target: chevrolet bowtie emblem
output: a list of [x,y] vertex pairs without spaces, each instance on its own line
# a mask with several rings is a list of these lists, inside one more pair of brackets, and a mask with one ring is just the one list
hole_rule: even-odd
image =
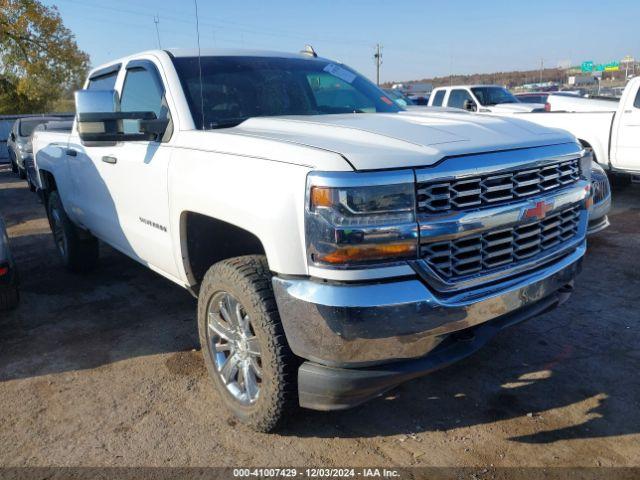
[[548,203],[544,201],[538,201],[534,207],[523,210],[522,219],[536,219],[540,220],[544,219],[547,213],[553,209],[553,203]]

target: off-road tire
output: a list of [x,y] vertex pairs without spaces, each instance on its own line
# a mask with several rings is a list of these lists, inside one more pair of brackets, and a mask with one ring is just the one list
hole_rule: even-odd
[[[59,195],[57,191],[53,191],[48,196],[47,212],[57,249],[62,259],[64,266],[71,271],[76,272],[86,272],[91,270],[96,267],[99,255],[99,244],[97,239],[89,233],[81,230],[73,224],[66,214]],[[56,225],[58,221],[60,225],[61,240],[64,245],[61,247],[56,235]]]
[[[232,258],[219,262],[211,267],[206,273],[200,288],[198,306],[198,325],[200,341],[205,364],[215,384],[224,405],[239,421],[259,432],[270,432],[279,428],[285,419],[298,409],[297,380],[297,371],[301,361],[292,352],[286,340],[274,296],[271,281],[272,276],[265,257],[257,255]],[[208,307],[213,297],[222,292],[226,292],[234,296],[242,305],[251,319],[252,325],[260,344],[263,376],[258,398],[253,405],[242,405],[227,389],[215,366],[211,345],[207,336],[208,320]]]
[[0,311],[7,311],[16,308],[19,302],[19,293],[17,287],[13,286],[8,287],[0,289]]

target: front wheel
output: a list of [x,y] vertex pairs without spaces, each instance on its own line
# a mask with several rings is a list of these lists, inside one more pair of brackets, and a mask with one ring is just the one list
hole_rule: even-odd
[[65,211],[57,190],[50,193],[48,200],[48,216],[56,247],[61,257],[66,268],[74,272],[85,272],[94,268],[97,264],[99,253],[99,247],[98,240],[89,233],[82,231],[71,222]]
[[266,432],[272,431],[281,425],[286,415],[297,408],[297,369],[300,364],[288,346],[280,320],[271,285],[271,275],[265,258],[261,256],[243,256],[219,262],[209,269],[205,276],[200,289],[198,311],[199,336],[206,366],[220,394],[222,402],[239,420],[257,431]]

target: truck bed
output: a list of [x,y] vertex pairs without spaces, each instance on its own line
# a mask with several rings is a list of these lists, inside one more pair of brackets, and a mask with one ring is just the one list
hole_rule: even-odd
[[615,98],[586,98],[578,96],[556,95],[550,94],[546,102],[550,105],[550,112],[615,112],[619,104],[619,99]]

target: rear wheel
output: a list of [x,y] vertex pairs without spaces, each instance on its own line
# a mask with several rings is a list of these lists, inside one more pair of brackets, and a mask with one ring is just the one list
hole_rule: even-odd
[[99,253],[99,247],[98,240],[90,234],[81,230],[73,224],[66,214],[59,196],[58,192],[54,191],[49,194],[48,203],[48,214],[50,224],[57,250],[61,257],[66,268],[75,272],[84,272],[93,269],[97,264]]
[[222,261],[210,268],[206,274],[200,289],[198,313],[199,335],[206,366],[220,394],[223,403],[235,417],[257,431],[266,432],[272,431],[281,425],[286,415],[297,408],[297,393],[296,382],[299,363],[287,344],[278,313],[271,285],[271,275],[265,258],[261,256],[245,256]]

